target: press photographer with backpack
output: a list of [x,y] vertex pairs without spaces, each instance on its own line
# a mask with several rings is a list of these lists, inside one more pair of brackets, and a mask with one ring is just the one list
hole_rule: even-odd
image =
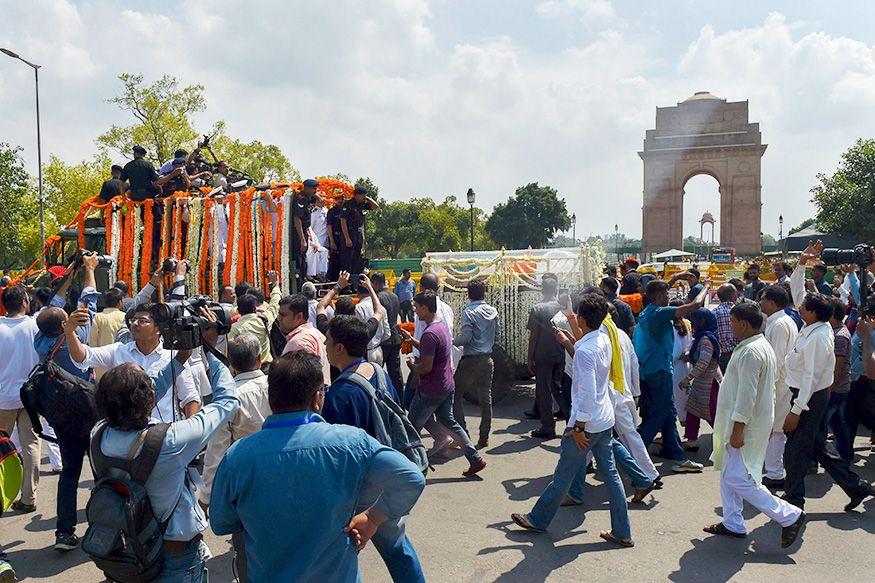
[[[96,482],[87,509],[89,527],[83,540],[83,548],[110,579],[121,583],[145,581],[183,581],[199,583],[202,579],[205,564],[212,554],[202,539],[207,521],[188,479],[187,466],[199,453],[218,429],[233,419],[239,404],[234,380],[228,368],[211,354],[207,354],[213,400],[190,418],[165,424],[151,416],[155,405],[172,387],[191,351],[180,352],[153,378],[139,365],[128,363],[111,368],[100,380],[96,393],[98,409],[105,420],[98,423],[91,434],[90,457]],[[219,336],[214,328],[202,330],[204,342],[214,346]],[[215,324],[215,315],[202,309],[203,318]],[[132,512],[133,519],[126,520],[125,511]]]

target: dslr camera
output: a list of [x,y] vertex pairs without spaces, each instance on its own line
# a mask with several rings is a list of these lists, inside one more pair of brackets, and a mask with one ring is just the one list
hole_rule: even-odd
[[835,249],[837,248],[824,249],[821,253],[821,260],[828,266],[832,266],[844,264],[855,264],[861,268],[868,266],[873,262],[873,250],[871,246],[867,244],[862,243],[857,245],[852,249]]
[[[220,335],[227,334],[231,328],[231,316],[230,309],[215,302],[208,296],[196,295],[185,300],[181,300],[155,304],[151,307],[150,312],[162,335],[164,348],[170,350],[186,350],[195,348],[203,345],[203,332],[212,328],[217,329]],[[203,317],[200,312],[201,307],[209,310],[216,316],[217,322],[212,322]]]
[[170,274],[175,272],[179,262],[179,260],[172,258],[165,258],[162,263],[162,272],[166,274]]
[[96,252],[83,249],[78,249],[73,257],[74,267],[79,269],[83,264],[83,260],[85,256],[87,256],[98,255],[98,261],[98,268],[107,269],[113,266],[113,258],[108,255],[99,255]]

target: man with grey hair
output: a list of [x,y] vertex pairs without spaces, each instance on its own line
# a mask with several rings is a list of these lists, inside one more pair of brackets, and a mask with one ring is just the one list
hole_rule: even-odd
[[[221,426],[213,435],[207,446],[204,461],[203,479],[205,486],[199,493],[199,503],[205,510],[209,508],[212,486],[218,467],[226,452],[233,443],[260,431],[266,417],[271,414],[268,398],[268,377],[261,369],[261,342],[253,333],[246,332],[236,336],[228,341],[228,360],[236,385],[240,406],[235,415],[230,422]],[[243,547],[243,534],[232,536],[232,541],[236,555],[237,572],[241,574],[241,580],[245,580],[245,565]]]

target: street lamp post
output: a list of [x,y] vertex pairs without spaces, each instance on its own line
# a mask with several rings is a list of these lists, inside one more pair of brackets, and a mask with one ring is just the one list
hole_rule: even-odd
[[573,229],[573,241],[575,246],[577,245],[576,234],[576,213],[573,213],[571,219],[572,219]]
[[783,232],[783,216],[779,214],[779,239],[778,243],[781,254],[782,259],[784,259],[784,255]]
[[474,238],[474,207],[475,199],[476,195],[472,188],[469,188],[467,192],[467,200],[470,206],[470,249],[473,253],[475,249]]
[[615,253],[617,256],[617,260],[619,263],[619,243],[618,224],[614,224],[615,236]]
[[41,66],[30,62],[24,59],[14,52],[5,48],[0,48],[0,51],[12,58],[19,60],[33,68],[35,76],[36,110],[37,145],[38,167],[38,192],[40,227],[40,233],[43,249],[45,246],[45,239],[44,204],[41,153],[41,138],[40,127],[39,104],[38,77],[38,70]]

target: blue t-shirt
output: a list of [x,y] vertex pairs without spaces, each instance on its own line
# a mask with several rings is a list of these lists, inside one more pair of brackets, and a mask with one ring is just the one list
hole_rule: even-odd
[[[325,400],[321,414],[328,423],[337,424],[342,424],[360,428],[366,431],[369,435],[374,436],[373,422],[371,416],[371,404],[370,399],[363,389],[349,379],[339,379],[330,386],[326,394]],[[396,403],[401,403],[391,382],[387,381],[384,385],[389,395]],[[369,381],[376,390],[380,390],[377,375],[386,373],[378,369]]]
[[674,343],[673,328],[673,320],[678,308],[670,306],[661,307],[650,303],[639,315],[639,319],[633,335],[633,342],[639,362],[641,376],[645,377],[661,371],[671,374],[673,372],[672,359]]

